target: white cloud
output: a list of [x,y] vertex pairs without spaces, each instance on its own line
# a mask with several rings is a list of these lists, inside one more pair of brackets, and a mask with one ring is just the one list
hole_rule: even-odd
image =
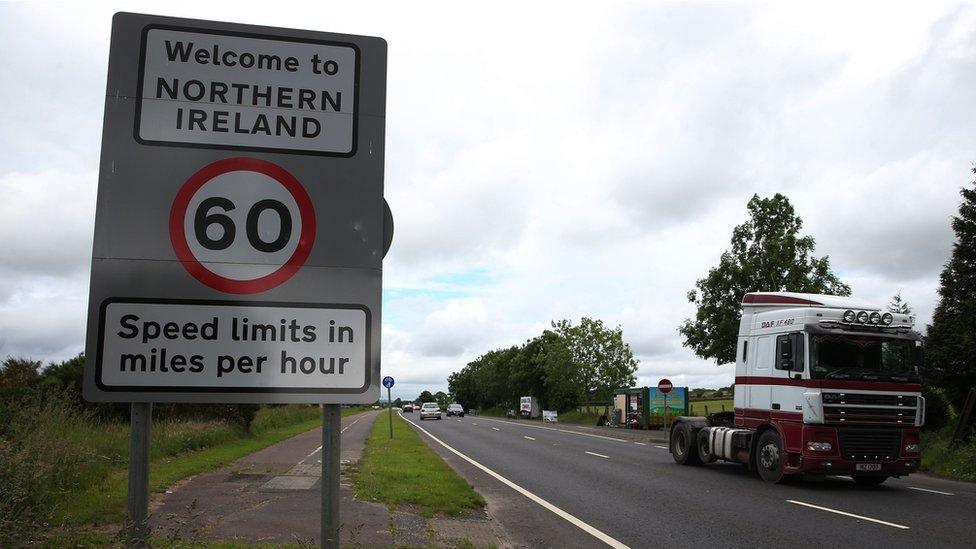
[[[396,217],[396,237],[383,269],[388,293],[384,308],[384,371],[398,378],[397,390],[445,388],[447,375],[491,347],[520,343],[540,332],[552,319],[594,316],[621,327],[641,359],[640,383],[652,384],[662,375],[689,385],[727,385],[732,372],[696,358],[682,344],[675,327],[694,312],[684,294],[715,264],[753,193],[789,195],[819,248],[860,296],[884,302],[900,288],[924,324],[936,302],[937,276],[952,244],[947,221],[958,205],[958,188],[970,180],[976,74],[976,8],[944,5],[763,5],[602,3],[445,3],[417,5],[366,3],[268,11],[258,4],[140,4],[139,11],[383,36],[390,42],[386,194]],[[0,71],[17,84],[0,88],[0,189],[7,198],[0,206],[0,354],[15,352],[42,358],[62,357],[83,345],[84,307],[111,6],[0,6]]]

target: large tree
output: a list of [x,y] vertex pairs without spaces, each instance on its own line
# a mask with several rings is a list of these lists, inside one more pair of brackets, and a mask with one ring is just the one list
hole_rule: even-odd
[[936,386],[942,388],[949,399],[958,409],[963,403],[970,388],[976,387],[976,180],[972,187],[961,189],[963,198],[958,215],[952,218],[951,226],[956,236],[951,257],[942,270],[939,290],[940,300],[934,311],[932,323],[927,331],[928,380]]
[[567,319],[552,323],[554,332],[565,339],[569,352],[579,371],[579,379],[585,397],[602,400],[610,398],[613,390],[622,387],[629,387],[636,382],[635,374],[638,362],[628,344],[623,340],[622,329],[618,326],[613,329],[607,328],[601,320],[583,317],[578,325],[574,326]]
[[749,220],[733,229],[730,248],[721,255],[719,264],[711,269],[706,277],[697,281],[694,289],[688,293],[688,300],[697,306],[695,319],[688,319],[677,329],[684,337],[684,344],[704,359],[714,359],[720,364],[734,362],[741,303],[744,294],[751,291],[782,291],[842,295],[850,295],[850,287],[839,280],[831,271],[828,257],[813,257],[815,242],[813,236],[801,236],[802,220],[796,214],[787,197],[778,193],[769,199],[754,195],[747,205]]

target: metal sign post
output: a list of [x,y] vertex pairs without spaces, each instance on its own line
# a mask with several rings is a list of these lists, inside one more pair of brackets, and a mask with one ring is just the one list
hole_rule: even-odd
[[668,416],[667,395],[672,390],[673,386],[672,382],[666,378],[659,381],[658,390],[663,394],[664,404],[664,415],[663,419],[664,433],[667,441],[669,439]]
[[385,376],[382,381],[383,386],[387,388],[388,392],[389,423],[390,438],[393,439],[393,426],[392,403],[391,390],[395,383],[394,379],[390,376]]
[[87,401],[133,403],[129,487],[130,545],[145,543],[151,403],[158,402],[203,403],[323,403],[323,546],[338,547],[339,404],[367,404],[379,400],[382,261],[392,241],[392,215],[384,199],[384,171],[387,44],[382,38],[117,12],[112,22],[92,254],[83,394]]
[[320,521],[321,547],[325,549],[340,549],[339,534],[340,524],[339,511],[340,491],[339,487],[340,459],[341,410],[338,404],[324,404],[323,409],[321,479],[321,517]]
[[149,535],[148,521],[149,479],[149,465],[152,403],[132,403],[130,415],[130,449],[128,479],[128,521],[126,531],[126,546],[132,548],[148,547]]

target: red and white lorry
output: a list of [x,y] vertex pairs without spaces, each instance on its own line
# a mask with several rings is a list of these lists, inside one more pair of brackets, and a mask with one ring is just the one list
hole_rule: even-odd
[[909,315],[886,312],[875,306],[850,297],[780,292],[753,292],[743,297],[735,366],[734,411],[703,417],[677,417],[670,431],[670,451],[676,463],[694,465],[722,460],[746,464],[766,481],[776,483],[798,475],[850,475],[858,484],[875,485],[890,477],[904,476],[917,471],[920,464],[919,427],[924,423],[925,401],[921,394],[922,342]]

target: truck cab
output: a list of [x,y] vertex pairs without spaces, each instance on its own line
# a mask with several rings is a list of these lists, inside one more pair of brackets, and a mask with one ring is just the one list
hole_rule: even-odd
[[679,417],[671,431],[671,451],[677,462],[689,464],[723,460],[747,463],[766,481],[777,482],[801,473],[848,475],[861,484],[879,484],[887,478],[907,475],[917,470],[920,463],[918,428],[923,424],[925,406],[921,391],[922,341],[908,315],[885,312],[869,303],[849,297],[781,292],[753,292],[743,297],[735,366],[734,412],[705,418]]

